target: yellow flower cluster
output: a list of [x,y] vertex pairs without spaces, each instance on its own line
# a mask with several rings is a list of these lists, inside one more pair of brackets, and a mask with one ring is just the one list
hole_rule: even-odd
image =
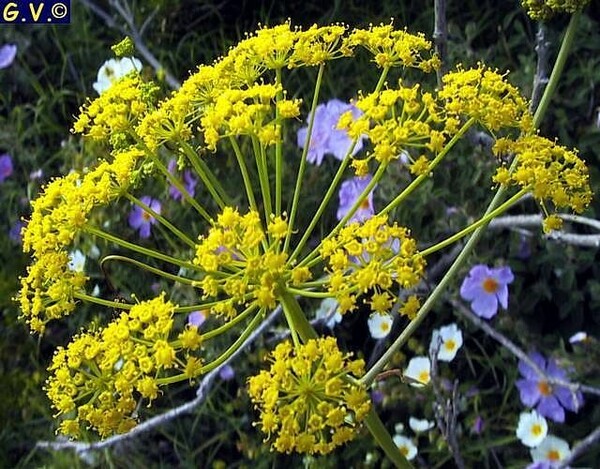
[[[358,294],[369,294],[370,300],[365,300],[374,312],[382,313],[389,312],[398,295],[392,290],[394,283],[405,289],[413,287],[419,282],[424,273],[425,261],[417,250],[415,240],[409,237],[408,229],[387,223],[387,215],[378,215],[361,223],[355,222],[343,227],[337,236],[321,242],[320,255],[327,263],[329,268],[328,291],[335,297],[339,304],[339,312],[344,313],[355,309]],[[406,314],[410,315],[408,309]]]
[[433,46],[431,41],[426,40],[423,33],[411,34],[404,30],[395,30],[392,24],[381,24],[377,26],[370,25],[369,29],[355,29],[344,41],[344,52],[349,55],[356,47],[361,46],[370,52],[373,56],[373,61],[380,67],[409,67],[416,68],[428,73],[438,68],[441,63],[438,57],[432,53]]
[[308,341],[305,345],[294,348],[289,342],[279,344],[269,357],[272,363],[269,371],[263,371],[249,379],[249,396],[260,413],[260,422],[256,423],[272,442],[273,449],[287,453],[295,452],[314,454],[325,454],[355,437],[371,406],[367,392],[351,375],[360,377],[364,372],[364,360],[350,360],[350,355],[340,351],[334,338],[328,337]]
[[[205,146],[210,150],[215,150],[219,139],[230,135],[235,136],[243,135],[256,136],[264,146],[272,145],[280,139],[280,123],[273,118],[269,120],[269,114],[273,109],[271,103],[275,101],[276,95],[282,91],[282,87],[268,84],[255,84],[243,90],[229,89],[222,91],[211,106],[206,106],[200,122],[200,129],[203,133]],[[294,118],[300,114],[300,100],[280,100],[277,104],[282,118]]]
[[590,0],[521,0],[522,6],[527,10],[527,14],[534,20],[548,20],[557,13],[574,13],[577,11],[581,10],[588,4]]
[[[145,116],[135,130],[152,151],[164,143],[190,139],[200,121],[207,149],[213,150],[221,137],[228,135],[242,135],[250,133],[257,136],[263,144],[269,145],[280,139],[280,123],[270,119],[264,120],[265,116],[274,115],[274,92],[270,97],[266,91],[281,92],[280,84],[275,84],[266,72],[270,70],[318,65],[344,56],[352,56],[356,47],[361,46],[373,52],[376,60],[384,66],[415,67],[429,72],[439,65],[438,57],[431,56],[432,44],[421,34],[414,35],[404,31],[394,31],[392,25],[382,25],[365,30],[357,29],[347,36],[345,26],[335,25],[321,27],[313,26],[306,30],[291,27],[288,23],[269,28],[262,28],[239,43],[213,65],[202,66],[184,82],[181,88]],[[294,100],[278,102],[280,118],[293,118],[299,114],[299,102]],[[421,57],[425,52],[430,58]]]
[[[592,194],[589,184],[589,177],[587,167],[575,152],[567,149],[546,138],[536,135],[524,136],[515,142],[507,139],[499,139],[494,146],[495,155],[514,154],[518,161],[517,166],[512,173],[504,165],[498,169],[494,178],[495,182],[505,185],[516,185],[530,190],[533,196],[541,203],[545,200],[550,200],[555,208],[568,207],[578,213],[582,212],[587,206],[591,200]],[[553,224],[555,219],[550,219]]]
[[206,236],[200,236],[195,259],[192,261],[206,271],[204,278],[196,284],[203,290],[203,298],[215,298],[221,293],[225,293],[227,299],[219,302],[210,309],[212,313],[226,316],[230,318],[237,314],[235,305],[255,303],[260,308],[275,309],[279,288],[285,288],[287,282],[298,284],[310,279],[310,271],[306,269],[290,269],[286,267],[287,253],[281,251],[281,241],[285,238],[288,227],[287,222],[281,217],[272,217],[267,227],[270,243],[267,245],[267,237],[262,227],[260,218],[257,212],[251,211],[244,215],[240,215],[236,208],[226,207]]
[[504,77],[496,72],[486,68],[481,64],[476,68],[465,70],[460,68],[456,71],[446,74],[443,78],[444,87],[438,93],[439,97],[445,102],[444,107],[449,116],[468,118],[473,118],[493,133],[503,128],[513,128],[527,132],[532,129],[532,118],[528,110],[528,101],[521,96],[518,89],[507,82]]
[[365,158],[354,158],[352,164],[357,176],[364,176],[369,172],[368,163],[373,158],[383,165],[399,157],[401,153],[410,147],[414,147],[420,150],[426,149],[435,153],[442,150],[446,142],[446,136],[458,131],[458,122],[455,118],[444,119],[443,110],[430,93],[420,93],[418,84],[407,88],[400,82],[397,89],[390,88],[359,97],[354,105],[364,113],[354,121],[351,111],[342,115],[338,123],[338,128],[346,129],[351,138],[358,138],[362,135],[367,136],[373,145],[373,151],[368,153]]
[[[59,347],[48,370],[52,373],[47,381],[45,389],[58,415],[65,416],[58,431],[73,437],[79,436],[82,425],[98,431],[102,437],[127,431],[136,425],[135,415],[139,397],[152,401],[158,397],[161,385],[165,385],[160,376],[177,369],[182,380],[196,378],[201,372],[201,360],[189,353],[199,349],[202,341],[197,327],[188,326],[173,340],[169,340],[173,330],[174,305],[165,301],[164,294],[156,298],[134,305],[129,312],[124,312],[106,327],[97,331],[77,335],[66,348]],[[177,376],[171,375],[170,382]]]
[[73,132],[82,133],[96,140],[104,141],[109,140],[114,149],[121,149],[131,144],[128,134],[133,130],[139,121],[154,105],[155,97],[158,87],[151,83],[146,83],[135,71],[116,82],[107,90],[94,100],[81,107],[79,115],[73,127]]
[[84,273],[72,271],[69,267],[69,248],[84,227],[93,208],[109,203],[131,184],[136,162],[141,158],[143,153],[133,147],[116,154],[111,163],[104,161],[84,175],[74,172],[64,177],[55,179],[45,187],[42,194],[32,202],[32,214],[29,222],[23,231],[23,251],[33,253],[33,263],[27,268],[27,275],[21,278],[21,289],[17,298],[20,304],[22,314],[27,320],[32,330],[42,333],[48,320],[56,319],[71,313],[75,306],[73,292],[83,288],[86,280]]

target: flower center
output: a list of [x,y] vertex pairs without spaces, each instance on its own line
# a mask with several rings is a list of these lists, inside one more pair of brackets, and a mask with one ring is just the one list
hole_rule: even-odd
[[544,396],[548,396],[552,394],[552,388],[548,382],[544,381],[540,381],[538,384],[538,389],[540,393]]
[[482,286],[483,290],[487,293],[496,293],[498,289],[498,282],[494,279],[490,277],[486,277],[482,282]]
[[150,221],[152,217],[149,213],[144,211],[143,213],[142,211],[142,216],[143,220],[147,222]]
[[360,207],[361,208],[359,209],[366,210],[370,208],[370,206],[368,198],[366,198],[361,202]]
[[531,428],[531,433],[535,436],[539,436],[542,432],[542,430],[541,425],[537,424],[534,424]]
[[552,461],[559,461],[560,459],[560,455],[559,451],[555,450],[556,449],[552,449],[547,452],[546,459]]
[[403,445],[404,446],[399,447],[399,450],[402,455],[406,457],[407,456],[409,451],[408,450],[407,446]]
[[423,383],[428,383],[430,378],[429,372],[427,371],[423,371],[418,374],[418,380]]
[[444,343],[445,350],[451,351],[455,349],[456,348],[456,344],[454,340],[450,339]]
[[387,332],[389,330],[390,326],[387,322],[385,322],[380,325],[380,329],[385,332]]

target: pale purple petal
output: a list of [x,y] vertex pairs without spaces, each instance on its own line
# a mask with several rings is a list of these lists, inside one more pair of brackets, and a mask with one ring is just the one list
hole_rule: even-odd
[[574,412],[578,412],[578,411],[583,404],[583,394],[579,391],[573,392],[566,388],[561,386],[556,386],[554,390],[554,394],[557,398],[561,405],[566,409]]
[[144,223],[140,226],[139,230],[139,234],[141,238],[146,239],[150,237],[151,229],[151,224],[149,223]]
[[479,294],[481,290],[481,282],[477,279],[475,279],[469,276],[465,278],[460,288],[460,295],[464,300],[471,301],[475,299]]
[[[533,368],[532,368],[524,361],[520,360],[518,366],[519,371],[523,377],[536,381],[536,382],[540,380],[540,378]],[[546,369],[546,359],[538,352],[535,351],[528,354],[529,358],[543,371],[547,370]]]
[[17,48],[16,44],[4,44],[0,49],[0,69],[8,68],[13,62],[16,56]]
[[498,307],[498,301],[495,295],[486,294],[482,294],[474,299],[474,300],[471,304],[471,308],[476,315],[483,318],[488,319],[496,315]]
[[507,266],[493,269],[495,278],[497,279],[499,283],[506,284],[512,283],[514,280],[514,275],[510,267]]
[[12,175],[13,171],[13,164],[11,156],[7,154],[3,154],[5,155],[0,156],[0,183],[4,182],[6,178]]
[[555,397],[551,395],[552,396],[543,396],[538,404],[536,408],[539,414],[552,420],[560,423],[564,422],[565,418],[565,413],[563,408]]
[[525,379],[521,379],[516,381],[516,385],[519,391],[521,401],[525,406],[532,407],[537,404],[540,399],[541,395],[536,381]]
[[144,221],[142,215],[142,211],[139,207],[135,206],[132,210],[129,215],[129,224],[132,228],[137,229],[141,226]]
[[507,285],[501,285],[500,284],[499,289],[496,293],[496,296],[499,302],[503,309],[507,309],[508,305],[508,289]]
[[225,381],[229,381],[235,377],[235,372],[233,368],[229,365],[225,365],[220,369],[219,374],[220,378]]
[[206,314],[201,311],[192,311],[188,316],[188,323],[192,326],[199,327],[204,323],[206,319]]
[[551,377],[562,380],[566,381],[568,379],[567,374],[563,369],[559,367],[555,360],[550,358],[547,362],[546,373]]

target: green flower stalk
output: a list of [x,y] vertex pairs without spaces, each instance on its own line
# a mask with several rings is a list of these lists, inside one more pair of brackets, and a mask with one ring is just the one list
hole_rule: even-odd
[[[408,85],[408,80],[385,81],[393,69],[411,69],[411,73],[432,73],[440,64],[425,36],[394,29],[392,24],[348,31],[342,24],[301,30],[286,23],[251,34],[212,65],[202,65],[173,94],[158,102],[156,87],[132,73],[82,108],[73,130],[105,146],[109,157],[84,174],[74,173],[51,182],[33,204],[33,214],[24,234],[24,250],[33,254],[18,297],[23,316],[34,332],[43,333],[47,323],[73,313],[79,300],[123,310],[117,319],[78,335],[55,355],[46,388],[65,434],[78,437],[83,426],[97,430],[102,437],[129,430],[136,423],[135,402],[157,400],[168,384],[194,379],[219,365],[237,350],[270,310],[282,306],[293,341],[278,345],[270,357],[270,368],[249,379],[249,394],[260,414],[258,425],[276,451],[324,454],[352,439],[365,425],[397,466],[409,467],[371,407],[365,385],[378,370],[365,371],[363,362],[340,350],[335,338],[318,338],[298,300],[335,298],[343,314],[388,313],[400,300],[399,313],[413,320],[422,300],[409,292],[423,279],[428,255],[460,239],[514,205],[524,194],[531,193],[548,215],[548,228],[556,226],[551,211],[565,207],[580,213],[590,201],[587,171],[577,154],[534,134],[528,103],[503,75],[481,64],[472,69],[459,68],[444,77],[444,89],[427,91],[426,84]],[[500,164],[492,182],[507,189],[518,185],[517,193],[499,208],[422,253],[409,229],[391,216],[446,160],[470,127],[480,125],[496,138],[495,153],[520,155],[516,169],[508,171]],[[382,74],[371,92],[359,92],[353,103],[361,115],[345,112],[335,123],[336,131],[344,131],[351,144],[307,227],[298,221],[304,187],[307,153],[319,143],[317,113],[322,80],[332,60],[349,60],[366,51]],[[180,304],[166,292],[134,304],[124,304],[86,294],[87,274],[71,271],[67,255],[80,236],[93,236],[121,249],[119,255],[107,255],[101,262],[117,262],[192,291],[193,304]],[[138,243],[96,226],[101,209],[118,205],[121,200],[132,203],[157,225],[168,243]],[[368,220],[351,221],[376,185],[385,180],[389,166],[409,151],[413,181]],[[314,235],[345,173],[374,176],[335,227],[325,227],[323,236]],[[156,188],[174,185],[195,221],[178,227],[167,211],[154,210],[135,195],[143,184]],[[317,68],[310,110],[285,86],[288,68]],[[284,129],[306,111],[310,116],[304,150],[298,161],[288,155]],[[202,182],[207,196],[191,196],[178,176],[169,172],[165,162],[174,157],[188,164]],[[243,196],[235,200],[222,169],[212,170],[223,153],[230,154],[243,181]],[[212,330],[183,325],[181,315],[201,309],[212,319]],[[222,334],[230,337],[229,347],[215,353],[209,342]],[[296,182],[287,193],[283,176],[290,172]],[[358,140],[369,140],[366,151],[358,152]]]

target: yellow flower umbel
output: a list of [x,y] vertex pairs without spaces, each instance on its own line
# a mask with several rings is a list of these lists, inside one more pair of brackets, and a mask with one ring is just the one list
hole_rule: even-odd
[[329,268],[328,290],[339,303],[339,310],[342,314],[356,308],[357,297],[362,294],[369,296],[370,300],[366,301],[374,312],[387,313],[398,299],[393,290],[394,285],[407,289],[416,286],[424,274],[425,261],[418,253],[414,239],[410,238],[408,230],[395,224],[391,225],[387,224],[387,216],[378,215],[362,223],[352,223],[342,229],[337,236],[322,243],[320,254],[327,263]]
[[534,20],[547,20],[551,18],[556,14],[561,13],[574,13],[583,9],[588,4],[590,0],[521,0],[522,6],[527,10],[527,14]]
[[63,417],[59,432],[74,437],[78,436],[82,425],[94,429],[102,436],[125,432],[136,425],[135,412],[140,397],[150,402],[159,396],[161,387],[170,382],[195,378],[201,371],[201,361],[190,353],[199,349],[202,340],[197,327],[187,327],[176,338],[172,337],[174,305],[164,301],[164,294],[154,299],[136,305],[105,327],[96,331],[77,335],[66,348],[59,347],[49,368],[51,375],[46,382],[46,391],[58,415]]
[[[531,135],[512,141],[505,139],[499,139],[494,146],[494,153],[499,156],[508,153],[514,154],[518,159],[518,163],[512,174],[504,165],[498,169],[494,178],[495,182],[505,185],[515,185],[529,190],[537,201],[541,204],[546,214],[548,213],[543,202],[550,202],[555,209],[562,208],[569,208],[580,214],[588,205],[592,198],[587,167],[575,151],[571,151],[543,137],[536,135]],[[546,232],[560,228],[560,219],[552,215],[543,226]]]
[[289,342],[279,344],[272,353],[270,359],[272,363],[269,371],[263,371],[249,379],[249,396],[260,412],[260,421],[256,423],[277,451],[288,453],[294,452],[314,454],[325,454],[355,437],[371,406],[367,391],[353,378],[364,373],[364,360],[350,360],[350,355],[340,351],[334,338],[330,337],[308,341],[305,345],[294,348]]

